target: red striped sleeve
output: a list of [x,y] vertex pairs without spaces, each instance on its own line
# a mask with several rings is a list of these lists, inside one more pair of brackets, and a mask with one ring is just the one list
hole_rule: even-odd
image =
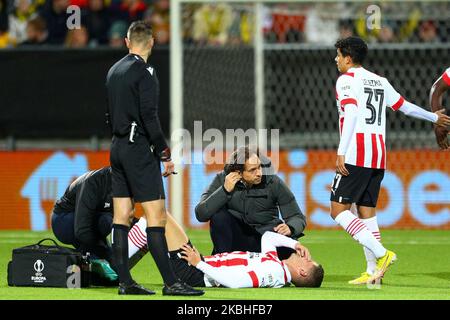
[[395,111],[396,111],[402,106],[404,102],[404,99],[401,95],[399,99],[393,106],[390,107]]
[[357,154],[356,165],[362,167],[364,167],[365,158],[364,141],[364,133],[358,133],[356,134],[357,142]]
[[357,106],[357,102],[356,99],[352,98],[345,98],[347,99],[342,99],[340,105],[341,103],[341,107],[342,107],[348,104],[353,104]]
[[449,86],[450,86],[450,77],[447,73],[447,70],[442,76],[443,81]]
[[255,272],[253,271],[252,271],[248,272],[248,273],[252,281],[252,282],[254,288],[258,288],[259,286],[259,282]]

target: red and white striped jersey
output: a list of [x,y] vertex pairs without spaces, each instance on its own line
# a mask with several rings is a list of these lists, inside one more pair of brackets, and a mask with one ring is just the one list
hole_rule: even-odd
[[450,85],[450,66],[449,69],[448,67],[444,73],[443,72],[442,78],[446,83],[449,87]]
[[336,97],[339,116],[339,127],[341,135],[345,119],[345,107],[349,104],[353,104],[357,106],[357,122],[348,148],[345,155],[345,163],[361,167],[381,169],[386,169],[386,163],[385,130],[386,124],[386,107],[389,107],[395,111],[399,109],[404,102],[404,98],[398,93],[386,79],[367,70],[362,67],[351,68],[344,74],[339,77],[336,84]]
[[254,252],[233,252],[213,255],[204,257],[204,261],[200,262],[196,267],[205,274],[204,280],[207,287],[217,286],[221,285],[234,288],[263,287],[279,288],[284,286],[291,281],[291,275],[287,267],[278,257],[276,249],[277,246],[286,246],[294,248],[297,241],[281,235],[271,232],[266,232],[261,240],[262,248],[262,252],[258,253]]

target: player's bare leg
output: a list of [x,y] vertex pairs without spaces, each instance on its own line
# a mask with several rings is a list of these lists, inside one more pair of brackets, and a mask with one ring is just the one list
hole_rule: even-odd
[[331,201],[331,209],[330,213],[332,218],[335,220],[338,215],[342,212],[347,211],[345,210],[350,210],[351,206],[351,204],[343,204],[333,201]]
[[167,213],[166,236],[167,243],[169,251],[173,251],[178,250],[185,244],[189,242],[189,238],[185,232],[170,213]]

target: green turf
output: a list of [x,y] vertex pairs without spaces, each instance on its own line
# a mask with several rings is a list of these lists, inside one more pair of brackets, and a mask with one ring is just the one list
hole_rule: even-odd
[[[346,282],[366,269],[362,248],[342,231],[308,231],[307,236],[302,239],[302,243],[309,247],[314,259],[322,264],[325,270],[325,277],[321,288],[296,288],[292,287],[277,289],[242,289],[208,288],[205,295],[194,299],[263,299],[293,299],[298,300],[315,299],[319,300],[330,299],[403,299],[450,299],[450,231],[411,231],[407,230],[385,231],[382,234],[384,245],[397,253],[399,259],[386,273],[381,289],[369,289],[365,286],[350,286]],[[148,297],[130,296],[118,296],[116,288],[65,289],[8,287],[6,281],[7,262],[11,259],[11,249],[34,243],[43,238],[52,235],[47,232],[0,231],[0,299],[85,299],[89,300],[132,299],[177,299],[176,297],[165,297],[161,295],[162,280],[149,254],[133,269],[132,273],[135,280],[157,291],[157,295]],[[202,253],[209,253],[211,249],[209,234],[205,231],[192,230],[187,233]],[[185,296],[178,299],[188,300]]]

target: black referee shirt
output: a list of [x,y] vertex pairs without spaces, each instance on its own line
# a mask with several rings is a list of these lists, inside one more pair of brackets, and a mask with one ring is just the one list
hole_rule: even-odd
[[146,63],[140,56],[133,54],[128,54],[110,68],[107,77],[106,85],[108,94],[108,109],[112,130],[112,134],[119,137],[128,135],[131,129],[131,124],[134,120],[137,124],[137,132],[146,135],[158,154],[168,147],[163,134],[160,123],[158,113],[159,89],[159,83],[157,78],[155,69]]
[[113,212],[111,173],[111,167],[103,167],[105,168],[87,172],[75,180],[66,190],[63,196],[56,202],[53,210],[55,214],[62,213],[67,213],[74,212],[75,230],[75,234],[81,233],[87,235],[92,238],[95,238],[95,224],[96,214],[107,212]]

